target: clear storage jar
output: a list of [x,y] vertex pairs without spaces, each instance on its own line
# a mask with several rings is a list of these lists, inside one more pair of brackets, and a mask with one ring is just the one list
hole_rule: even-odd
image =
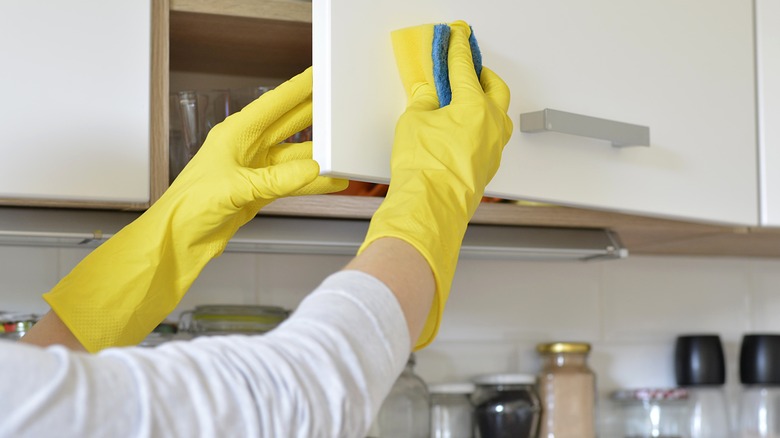
[[473,419],[474,411],[470,399],[476,385],[470,383],[447,383],[434,385],[429,388],[431,401],[431,438],[471,438],[473,434]]
[[390,392],[383,402],[369,436],[382,438],[428,438],[430,433],[430,396],[426,383],[414,371],[416,360],[415,355],[411,354],[404,369],[392,387]]
[[18,340],[26,334],[38,320],[40,317],[34,314],[10,313],[0,313],[0,339]]
[[542,413],[539,437],[544,438],[594,438],[596,434],[596,380],[594,372],[588,367],[587,358],[591,348],[589,343],[573,342],[556,342],[537,345],[537,350],[542,360],[542,368],[538,376],[538,388],[542,406]]
[[740,397],[739,410],[739,438],[780,438],[780,334],[774,333],[753,333],[744,335],[740,349],[740,364],[739,368],[740,380],[743,386]]
[[174,340],[178,331],[178,325],[170,322],[162,322],[138,345],[142,347],[155,347],[164,343]]
[[679,388],[644,388],[642,389],[633,389],[619,390],[612,393],[611,397],[618,425],[617,437],[630,438],[689,438],[689,421],[690,415],[688,390]]
[[247,305],[199,305],[193,310],[181,313],[178,330],[196,336],[235,334],[261,334],[271,330],[280,324],[289,316],[290,312],[284,308],[273,306]]
[[535,386],[535,376],[526,374],[492,374],[477,377],[473,380],[476,386],[475,390],[472,396],[472,402],[475,407],[475,436],[479,438],[537,438],[541,408],[540,401]]

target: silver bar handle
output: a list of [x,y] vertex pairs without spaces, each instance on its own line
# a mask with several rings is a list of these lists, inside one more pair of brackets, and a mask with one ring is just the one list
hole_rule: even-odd
[[649,127],[588,116],[550,109],[520,114],[520,131],[528,133],[551,131],[611,141],[613,147],[642,146],[650,146],[650,131]]

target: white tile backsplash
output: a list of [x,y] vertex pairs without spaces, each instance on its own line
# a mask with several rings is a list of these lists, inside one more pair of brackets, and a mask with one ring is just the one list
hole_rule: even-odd
[[7,311],[17,311],[41,314],[48,311],[48,305],[42,300],[41,295],[51,289],[59,279],[58,272],[59,257],[57,249],[36,247],[26,247],[0,246],[0,310]]
[[749,328],[749,277],[744,263],[738,260],[646,257],[618,261],[604,265],[602,289],[604,306],[603,313],[604,339],[617,341],[664,340],[679,333],[693,332],[740,333]]
[[531,262],[476,260],[465,259],[460,262],[447,305],[439,337],[444,340],[543,340],[562,338],[589,341],[599,339],[599,263]]
[[607,394],[616,389],[623,388],[630,388],[651,387],[662,388],[676,386],[674,370],[674,337],[664,341],[616,343],[602,342],[594,343],[592,352],[589,358],[590,365],[597,372],[599,389],[602,394]]
[[[440,383],[468,381],[475,375],[490,373],[522,372],[518,365],[518,347],[510,342],[481,342],[463,341],[449,342],[437,339],[432,345],[416,353],[417,359],[415,370],[427,383]],[[526,368],[526,372],[534,371]]]
[[780,332],[780,270],[777,263],[766,261],[755,261],[749,264],[749,274],[751,285],[749,297],[750,301],[750,321],[749,331],[758,332]]
[[351,257],[333,255],[321,256],[286,254],[259,254],[255,268],[257,275],[257,298],[259,302],[294,309],[307,294],[316,287],[329,275],[343,268],[349,261]]
[[68,248],[62,248],[58,250],[59,252],[59,269],[58,276],[61,278],[68,274],[76,265],[92,251],[92,249]]
[[222,255],[210,261],[202,271],[169,319],[176,321],[181,312],[191,309],[199,304],[256,304],[255,295],[256,282],[257,278],[255,273],[256,255],[250,254],[222,253]]
[[[625,260],[587,263],[461,259],[438,338],[426,349],[418,353],[417,371],[429,382],[467,380],[475,375],[492,372],[535,373],[539,366],[535,343],[556,340],[582,340],[594,343],[590,363],[597,373],[600,392],[605,393],[621,387],[674,386],[673,343],[679,333],[708,332],[722,334],[726,350],[729,392],[737,392],[739,342],[743,333],[750,331],[780,331],[780,260],[633,256]],[[268,304],[293,308],[328,275],[344,267],[350,257],[225,253],[206,267],[176,311],[207,303]],[[85,256],[89,251],[0,246],[0,310],[42,311],[48,308],[40,297]]]

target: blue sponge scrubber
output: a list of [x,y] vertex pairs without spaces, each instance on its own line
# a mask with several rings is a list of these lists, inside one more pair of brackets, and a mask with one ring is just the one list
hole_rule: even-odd
[[[447,106],[451,101],[452,97],[452,91],[450,86],[448,70],[448,51],[450,34],[451,34],[450,26],[446,24],[438,24],[434,25],[432,51],[433,71],[435,86],[440,106],[441,107]],[[477,76],[481,76],[482,64],[482,60],[481,53],[472,29],[469,39],[473,61]]]

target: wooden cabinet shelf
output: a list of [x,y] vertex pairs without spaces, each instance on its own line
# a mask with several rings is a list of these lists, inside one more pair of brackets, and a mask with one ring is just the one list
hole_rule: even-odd
[[302,1],[235,1],[172,0],[171,4],[170,21],[170,69],[177,71],[190,71],[206,73],[274,77],[290,77],[311,65],[312,46],[311,13],[311,3]]

